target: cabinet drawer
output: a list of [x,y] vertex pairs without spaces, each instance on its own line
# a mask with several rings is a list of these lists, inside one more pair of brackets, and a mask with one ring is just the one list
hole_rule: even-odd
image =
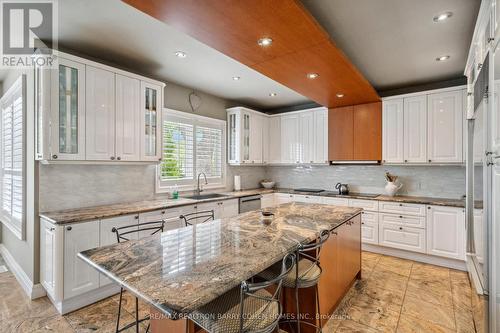
[[406,203],[393,202],[389,201],[386,202],[382,200],[379,204],[379,212],[399,214],[425,216],[426,212],[425,205]]
[[294,200],[295,202],[314,203],[320,203],[322,202],[321,197],[317,196],[307,195],[299,195],[295,194],[294,196]]
[[281,193],[277,193],[275,199],[277,205],[285,203],[292,202],[294,201],[294,195],[292,194]]
[[378,211],[379,207],[379,202],[374,200],[354,199],[349,199],[348,201],[350,207],[354,207],[363,208],[364,210],[373,211]]
[[411,227],[420,228],[424,228],[425,230],[426,222],[426,218],[422,216],[402,215],[393,214],[379,213],[379,218],[381,222],[400,224]]
[[349,206],[349,200],[345,198],[327,197],[322,197],[322,202],[323,204],[332,205],[345,206]]
[[425,229],[414,228],[401,224],[383,222],[379,222],[379,244],[385,246],[416,252],[424,253],[426,252],[425,235]]
[[361,225],[362,241],[363,243],[378,244],[379,242],[379,230],[378,217],[378,213],[373,212],[363,211],[361,216],[362,226]]

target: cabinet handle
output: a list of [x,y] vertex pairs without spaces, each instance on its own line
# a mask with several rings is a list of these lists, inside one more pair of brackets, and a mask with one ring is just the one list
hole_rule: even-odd
[[58,157],[59,156],[55,154],[53,155],[52,156],[53,159],[57,159]]
[[364,225],[366,223],[363,222],[360,224]]
[[73,227],[70,226],[66,227],[67,232],[68,231],[71,231],[73,229],[71,228]]
[[409,162],[407,161],[409,160],[404,160],[405,163]]
[[365,212],[363,211],[360,213],[365,214]]
[[135,219],[138,220],[139,219],[139,215],[134,216]]
[[404,217],[400,215],[399,218],[403,218]]
[[430,211],[431,207],[430,206],[427,207]]
[[113,156],[111,156],[110,159],[113,160],[116,158]]
[[121,160],[121,157],[117,157],[117,160]]
[[55,227],[52,227],[48,230],[52,231],[55,231]]
[[400,202],[399,206],[403,206],[402,202],[401,204]]
[[165,211],[161,211],[161,214],[165,214]]
[[429,158],[428,162],[432,162],[431,158],[430,160]]
[[399,230],[403,230],[403,227],[399,227]]

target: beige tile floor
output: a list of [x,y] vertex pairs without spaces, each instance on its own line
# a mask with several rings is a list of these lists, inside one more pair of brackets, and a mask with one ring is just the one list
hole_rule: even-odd
[[[471,294],[467,274],[462,272],[401,259],[366,252],[362,254],[363,276],[348,293],[332,318],[328,322],[323,332],[328,333],[380,332],[471,333],[475,332],[472,321],[471,306]],[[11,272],[0,273],[0,332],[59,332],[63,333],[114,332],[118,301],[118,296],[112,297],[61,317],[46,297],[33,301],[29,301]],[[133,298],[127,295],[122,317],[123,323],[133,321]],[[145,324],[140,328],[145,331]]]

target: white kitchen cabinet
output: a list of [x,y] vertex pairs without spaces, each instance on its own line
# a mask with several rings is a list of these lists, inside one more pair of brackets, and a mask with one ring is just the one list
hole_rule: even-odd
[[293,197],[293,201],[297,202],[310,203],[314,203],[318,204],[322,203],[322,199],[320,196],[309,195],[305,195],[295,194]]
[[141,133],[141,113],[139,112],[141,103],[140,94],[140,80],[122,75],[116,74],[116,90],[115,99],[116,111],[115,115],[116,121],[116,129],[115,150],[116,160],[129,161],[140,161]]
[[379,213],[379,221],[382,222],[401,224],[407,226],[417,228],[426,228],[426,220],[425,216],[417,216],[409,215],[395,214]]
[[259,115],[255,113],[250,114],[250,129],[249,148],[250,154],[247,163],[254,164],[263,164],[263,136],[264,116]]
[[404,98],[404,163],[427,163],[427,95]]
[[301,163],[314,163],[314,116],[312,112],[298,113],[298,134],[299,138],[298,143],[298,161]]
[[265,208],[274,207],[275,205],[275,195],[274,193],[270,193],[268,194],[263,194],[261,200],[261,208]]
[[115,74],[109,71],[92,67],[93,66],[86,66],[86,138],[85,142],[86,152],[86,160],[115,160]]
[[264,135],[266,132],[264,127],[267,126],[265,117],[268,117],[256,111],[241,107],[235,107],[227,110],[228,114],[228,163],[234,165],[264,164],[264,155],[263,146],[266,141]]
[[77,253],[90,249],[95,248],[99,246],[99,223],[95,221],[75,224],[64,227],[64,298],[67,299],[98,288],[99,286],[99,275],[98,271],[77,257]]
[[313,151],[313,163],[318,164],[328,164],[328,109],[324,108],[317,110],[313,111],[314,123],[313,128],[314,134],[314,141],[312,149]]
[[[474,163],[482,163],[483,157],[485,154],[484,143],[483,145],[484,139],[484,119],[483,114],[486,110],[485,109],[485,103],[481,103],[477,110],[475,114],[474,129],[473,143]],[[464,121],[464,130],[467,131],[467,121]],[[466,132],[464,132],[464,143],[467,139]],[[464,160],[466,159],[464,155]]]
[[439,256],[461,260],[465,260],[465,225],[464,208],[436,206],[428,206],[427,215],[427,254]]
[[389,201],[379,201],[379,211],[384,213],[388,213],[408,215],[412,215],[425,216],[426,214],[426,206],[421,204],[416,204],[403,202]]
[[[114,244],[119,243],[115,232],[112,231],[113,228],[118,228],[133,225],[137,225],[138,221],[138,214],[133,215],[128,215],[120,216],[112,218],[102,219],[99,224],[99,246],[105,246]],[[99,273],[99,288],[112,283],[112,281],[103,275],[104,274]],[[129,240],[134,240],[138,239],[138,233],[134,232],[123,236]],[[126,231],[130,231],[134,230],[137,231],[137,227],[128,229]],[[121,231],[125,232],[125,230]]]
[[196,212],[207,211],[214,210],[214,218],[217,219],[233,217],[239,214],[239,204],[238,199],[232,199],[228,200],[225,200],[202,203],[196,205]]
[[404,108],[403,98],[399,99],[389,100],[383,102],[383,163],[404,163]]
[[400,249],[422,253],[426,253],[426,233],[425,229],[409,227],[399,224],[388,222],[379,221],[379,245]]
[[281,193],[276,193],[275,201],[276,205],[292,202],[294,201],[294,196],[293,194]]
[[56,269],[57,251],[56,230],[56,226],[41,218],[40,223],[40,279],[41,283],[49,295],[54,298],[56,287],[56,277],[57,273]]
[[349,206],[349,199],[345,198],[327,197],[322,197],[322,202],[323,204],[332,205],[345,206]]
[[379,244],[379,230],[378,213],[376,212],[363,211],[361,217],[361,235],[363,243],[374,244]]
[[269,155],[268,160],[270,164],[274,164],[281,163],[281,117],[277,116],[269,117],[269,134],[268,139],[264,138],[264,145],[267,145],[269,148]]
[[158,85],[143,81],[141,83],[141,106],[140,110],[141,116],[141,161],[157,161],[161,160],[161,150],[162,146],[161,139],[161,123],[161,112],[163,108],[162,104],[162,87]]
[[463,102],[462,90],[457,91],[445,92],[428,95],[428,139],[428,163],[462,163],[462,150],[463,110],[462,106]]
[[295,113],[296,114],[285,115],[281,117],[281,163],[290,164],[295,163],[299,163],[299,121],[299,116]]
[[262,150],[262,164],[268,164],[270,155],[269,153],[270,151],[270,143],[268,140],[270,135],[269,130],[269,126],[270,118],[266,116],[262,116],[262,144],[261,142]]
[[379,202],[375,200],[357,199],[348,199],[349,204],[347,204],[351,207],[363,208],[364,210],[371,211],[378,211],[379,207]]
[[222,218],[228,218],[236,216],[239,214],[239,203],[238,199],[230,199],[232,200],[228,200],[222,201],[221,205],[223,209],[222,216]]
[[477,258],[478,262],[484,264],[484,253],[485,247],[484,249],[485,244],[484,240],[486,236],[484,226],[483,211],[479,209],[474,209],[474,241]]
[[[84,64],[76,61],[72,61],[64,58],[59,58],[59,69],[51,71],[51,86],[50,90],[51,110],[50,109],[51,125],[50,156],[45,156],[51,160],[85,160],[85,154],[85,89],[86,74]],[[48,137],[44,141],[49,142]]]

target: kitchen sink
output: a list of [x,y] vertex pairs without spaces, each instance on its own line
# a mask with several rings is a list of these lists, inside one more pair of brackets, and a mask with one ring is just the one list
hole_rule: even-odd
[[227,195],[214,193],[211,193],[207,194],[197,194],[199,195],[186,196],[185,198],[189,199],[200,200],[208,199],[219,198],[227,197]]

